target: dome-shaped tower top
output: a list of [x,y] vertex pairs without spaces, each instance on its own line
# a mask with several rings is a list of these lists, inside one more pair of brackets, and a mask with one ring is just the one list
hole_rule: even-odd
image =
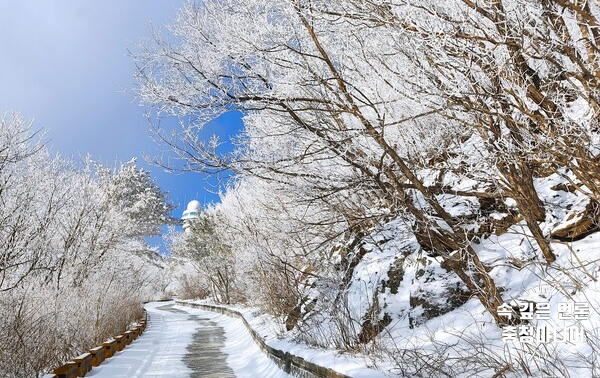
[[196,200],[193,200],[189,202],[187,206],[187,210],[193,210],[200,211],[201,207],[201,206],[200,202]]
[[182,220],[199,218],[198,217],[201,210],[201,206],[200,202],[196,200],[193,200],[188,203],[187,208],[183,213]]

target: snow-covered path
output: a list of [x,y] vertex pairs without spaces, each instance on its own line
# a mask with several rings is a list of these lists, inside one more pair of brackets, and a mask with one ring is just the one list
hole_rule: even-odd
[[87,376],[99,378],[164,377],[180,378],[211,377],[227,378],[232,377],[248,377],[283,378],[291,377],[280,369],[260,351],[246,330],[241,320],[202,310],[179,306],[171,302],[154,302],[146,305],[149,321],[145,333],[124,350],[91,371]]

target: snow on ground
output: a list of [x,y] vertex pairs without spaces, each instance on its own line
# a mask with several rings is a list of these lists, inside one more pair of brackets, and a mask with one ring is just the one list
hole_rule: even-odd
[[199,315],[215,322],[220,326],[224,328],[226,340],[225,346],[221,351],[227,355],[227,364],[234,372],[237,378],[254,378],[258,377],[271,378],[291,378],[292,376],[284,372],[271,360],[261,351],[252,338],[241,320],[212,312],[183,306],[175,306],[176,309],[182,310],[194,315]]
[[[286,378],[291,376],[282,371],[265,355],[260,350],[246,330],[241,320],[214,313],[182,306],[173,306],[173,302],[153,302],[145,306],[148,313],[149,323],[145,333],[125,349],[91,371],[87,376],[98,378],[166,377],[179,378],[200,376],[183,362],[189,359],[188,349],[193,342],[194,335],[202,325],[197,318],[207,319],[223,328],[225,337],[224,346],[221,351],[226,357],[227,366],[232,370],[236,377]],[[207,376],[221,377],[231,375],[217,371]]]
[[183,363],[182,359],[186,352],[186,347],[192,340],[192,336],[197,327],[196,321],[188,321],[188,316],[184,314],[175,314],[158,309],[166,302],[154,302],[146,305],[149,321],[145,333],[125,349],[92,370],[87,376],[92,376],[97,378],[140,377],[188,377],[192,371]]
[[[338,372],[357,378],[383,378],[398,375],[387,375],[380,371],[375,370],[368,367],[369,362],[367,358],[358,354],[352,355],[346,354],[342,354],[338,351],[312,348],[307,345],[294,342],[280,337],[281,331],[281,325],[271,316],[264,314],[256,316],[252,309],[235,306],[222,306],[241,313],[255,331],[262,336],[266,343],[273,348],[287,352],[324,367],[330,368]],[[216,305],[209,300],[188,300],[181,302],[186,302],[213,305]],[[233,318],[227,318],[238,323],[244,330],[240,328],[239,332],[246,331],[241,320]],[[228,360],[228,364],[233,367],[238,363]],[[223,350],[232,355],[234,354],[229,351],[230,345]],[[177,308],[183,308],[190,309],[184,306],[177,306]],[[268,375],[262,375],[259,377],[271,377]],[[253,340],[249,340],[255,345]],[[242,359],[240,364],[244,363]]]

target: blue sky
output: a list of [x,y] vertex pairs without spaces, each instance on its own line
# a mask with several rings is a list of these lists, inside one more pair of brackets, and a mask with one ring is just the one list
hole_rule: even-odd
[[[148,110],[137,103],[131,93],[123,92],[134,88],[133,73],[134,64],[127,51],[135,48],[135,43],[150,37],[149,25],[158,28],[173,21],[182,0],[111,0],[93,1],[71,0],[18,0],[20,1],[0,1],[0,111],[17,110],[26,118],[35,118],[35,128],[46,129],[52,151],[77,158],[88,153],[94,158],[110,165],[136,157],[142,166],[151,171],[163,190],[168,192],[177,208],[172,215],[179,216],[184,209],[186,202],[196,198],[202,202],[215,202],[219,197],[212,193],[216,188],[202,175],[195,173],[175,175],[165,173],[160,168],[149,166],[143,161],[142,154],[156,155],[159,151],[147,132],[147,122],[143,115]],[[232,115],[217,121],[211,128],[223,136],[241,127],[239,115]],[[169,125],[170,120],[163,120],[161,126]]]

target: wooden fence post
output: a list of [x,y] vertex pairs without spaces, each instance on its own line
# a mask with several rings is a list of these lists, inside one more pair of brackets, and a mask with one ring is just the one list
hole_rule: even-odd
[[94,367],[98,366],[105,360],[105,356],[106,350],[105,346],[100,346],[95,348],[94,348],[89,351],[92,356],[92,366]]
[[124,349],[125,345],[125,336],[123,335],[117,335],[119,336],[115,336],[116,344],[116,351],[121,351]]
[[123,334],[125,338],[125,345],[130,345],[133,340],[133,335],[131,331],[127,331],[123,333]]
[[112,340],[102,343],[105,348],[105,359],[107,359],[113,356],[116,352],[116,340]]
[[77,376],[80,377],[84,377],[92,368],[92,355],[89,353],[85,353],[75,358],[74,357],[74,362],[78,363],[77,364]]
[[54,370],[54,374],[56,374],[57,378],[76,378],[77,376],[77,363],[73,362],[68,362],[63,365],[55,369]]

